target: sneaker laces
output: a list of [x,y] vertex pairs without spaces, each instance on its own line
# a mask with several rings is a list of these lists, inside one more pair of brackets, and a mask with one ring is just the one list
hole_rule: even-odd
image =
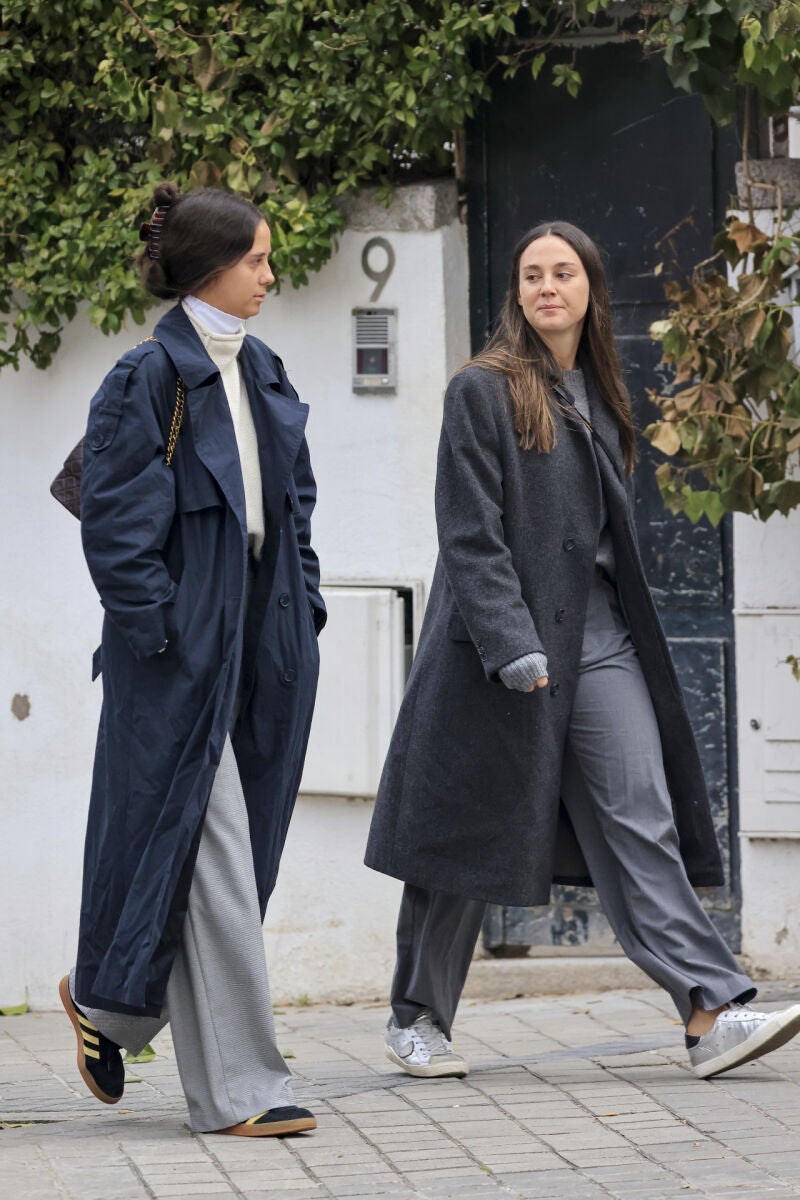
[[450,1053],[450,1047],[440,1027],[433,1022],[430,1014],[424,1013],[414,1023],[409,1030],[416,1047],[425,1049],[430,1057]]
[[741,1004],[732,1002],[718,1015],[728,1020],[734,1021],[760,1019],[767,1018],[770,1014],[758,1011],[754,1009],[747,1003]]

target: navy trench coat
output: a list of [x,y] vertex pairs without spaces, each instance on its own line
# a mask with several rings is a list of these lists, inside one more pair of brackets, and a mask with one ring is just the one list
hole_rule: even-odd
[[[506,905],[547,905],[552,881],[590,884],[588,869],[560,799],[562,771],[600,529],[601,487],[606,499],[615,554],[618,591],[654,707],[681,850],[689,878],[696,887],[722,884],[723,874],[701,764],[683,696],[643,570],[632,513],[632,489],[625,475],[616,420],[586,372],[593,436],[570,409],[556,411],[557,442],[550,454],[521,450],[513,424],[508,386],[503,376],[472,365],[455,376],[447,389],[437,467],[436,510],[440,552],[416,655],[382,775],[366,853],[367,866],[421,887]],[[523,654],[539,651],[548,655],[549,686],[530,695],[508,690],[499,680],[498,669]]]
[[[88,818],[75,998],[87,1007],[158,1016],[181,932],[204,814],[239,692],[240,712],[231,734],[247,805],[262,917],[273,886],[299,783],[313,709],[319,662],[316,638],[325,621],[317,558],[310,545],[310,520],[316,493],[305,436],[308,407],[300,403],[278,358],[260,341],[247,335],[239,356],[257,433],[265,515],[265,541],[249,599],[245,602],[248,553],[244,490],[233,426],[222,380],[180,305],[159,321],[154,337],[122,356],[92,399],[84,448],[80,521],[86,559],[105,611],[101,646],[95,656],[94,673],[102,672],[103,697]],[[186,388],[185,412],[171,465],[163,461],[180,376]]]

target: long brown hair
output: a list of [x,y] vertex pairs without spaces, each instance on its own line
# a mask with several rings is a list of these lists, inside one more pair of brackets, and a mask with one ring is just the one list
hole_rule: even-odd
[[514,424],[522,448],[548,453],[556,443],[555,408],[559,406],[552,389],[562,378],[562,372],[550,350],[528,322],[518,301],[520,261],[524,252],[533,241],[546,236],[556,236],[568,243],[578,256],[587,274],[590,286],[589,305],[579,348],[579,359],[588,362],[601,395],[613,412],[617,422],[626,470],[632,472],[635,459],[635,436],[629,396],[622,380],[620,366],[613,339],[608,288],[600,252],[592,240],[574,225],[561,221],[539,224],[521,238],[513,252],[508,288],[496,329],[484,348],[469,361],[473,364],[504,374],[508,379]]

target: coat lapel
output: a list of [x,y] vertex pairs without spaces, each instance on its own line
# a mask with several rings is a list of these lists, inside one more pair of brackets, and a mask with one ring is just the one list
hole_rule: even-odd
[[[574,401],[566,389],[557,384],[554,389],[558,396],[568,404],[570,409],[569,418],[573,427],[580,427],[580,432],[586,434],[585,443],[590,452],[596,486],[603,491],[607,506],[613,496],[623,504],[623,511],[627,511],[627,492],[626,477],[617,425],[614,417],[599,392],[588,360],[582,356],[577,364],[583,369],[586,386],[590,418],[588,429],[575,408]],[[618,513],[618,506],[612,502],[608,508]]]
[[280,378],[274,366],[269,366],[261,355],[256,360],[254,348],[246,340],[241,353],[242,368],[258,440],[265,516],[265,537],[245,617],[243,651],[244,666],[240,686],[240,712],[245,710],[254,685],[254,674],[248,665],[254,662],[273,587],[289,481],[303,438],[309,410],[308,406],[280,392]]
[[586,480],[585,487],[593,487],[593,508],[599,515],[601,508],[601,496],[602,484],[597,459],[597,452],[592,440],[591,431],[576,407],[573,398],[567,389],[559,384],[554,384],[553,390],[566,407],[563,413],[566,427],[576,439],[580,454],[584,456],[586,470],[590,472],[591,484]]
[[193,440],[197,455],[217,481],[227,501],[237,518],[242,529],[246,529],[246,506],[243,480],[239,456],[231,414],[224,388],[219,377],[207,385],[187,392]]
[[258,441],[266,519],[280,513],[288,487],[290,477],[302,443],[310,407],[281,393],[279,375],[274,366],[268,366],[260,355],[257,360],[253,348],[246,338],[240,357]]
[[610,461],[618,478],[624,487],[625,473],[618,428],[613,414],[599,392],[590,366],[586,363],[582,363],[586,384],[593,435],[598,454],[604,454]]

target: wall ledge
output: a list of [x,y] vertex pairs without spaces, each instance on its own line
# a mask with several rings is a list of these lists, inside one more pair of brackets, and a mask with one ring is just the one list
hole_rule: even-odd
[[[800,159],[778,158],[758,159],[749,161],[751,179],[756,183],[760,182],[773,186],[767,187],[752,186],[752,199],[753,207],[759,209],[775,209],[777,205],[777,193],[773,189],[776,184],[781,188],[782,201],[784,206],[800,205]],[[738,162],[735,169],[738,199],[741,204],[746,204],[746,197],[743,162]]]
[[733,610],[733,617],[788,617],[795,618],[800,617],[800,607],[790,605],[769,607],[755,606],[751,608],[745,607],[735,607]]
[[405,232],[410,231],[431,232],[448,225],[458,218],[457,189],[453,178],[396,186],[388,207],[378,200],[378,189],[374,187],[364,188],[338,201],[337,206],[344,216],[349,230],[365,232]]

